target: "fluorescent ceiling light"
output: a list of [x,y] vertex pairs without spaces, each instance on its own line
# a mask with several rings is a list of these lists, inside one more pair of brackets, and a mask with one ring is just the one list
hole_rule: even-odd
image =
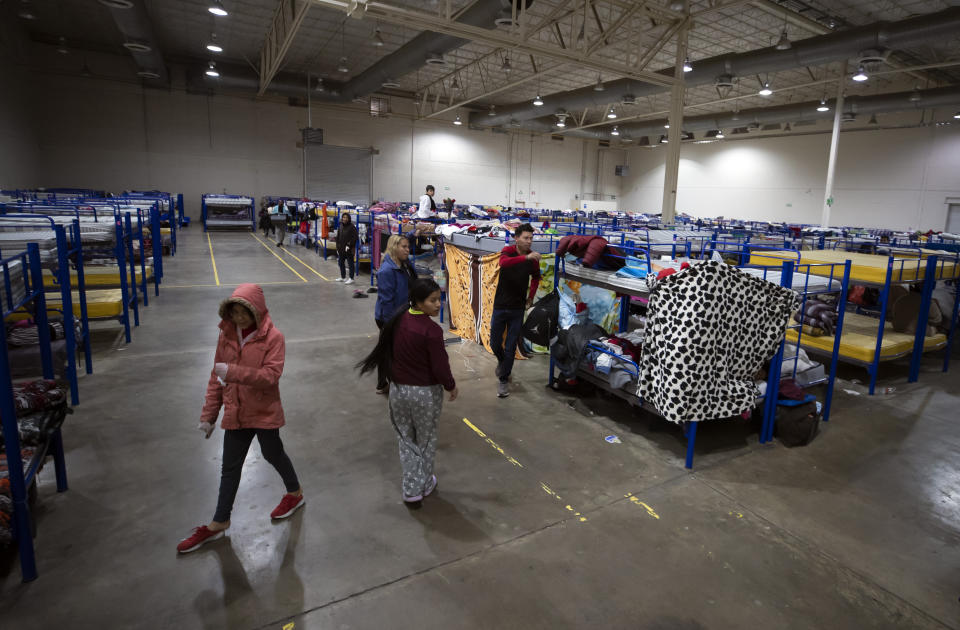
[[852,80],[859,82],[863,82],[868,80],[868,76],[862,63],[858,68],[857,72],[852,76]]
[[212,4],[208,7],[208,11],[213,15],[222,17],[229,15],[223,5],[222,0],[212,0]]
[[538,107],[544,105],[544,101],[540,95],[538,93],[533,101],[533,105]]
[[765,82],[762,87],[759,91],[758,94],[762,96],[769,96],[773,94],[773,92],[770,86],[769,82]]

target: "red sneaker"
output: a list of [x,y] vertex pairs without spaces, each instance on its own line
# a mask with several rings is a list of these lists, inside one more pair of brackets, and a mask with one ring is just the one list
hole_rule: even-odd
[[303,495],[296,496],[289,494],[285,494],[279,505],[271,512],[271,519],[283,519],[289,517],[299,508],[305,505],[305,499]]
[[184,539],[176,546],[179,553],[188,553],[194,551],[208,542],[222,538],[225,530],[213,531],[204,526],[200,526],[193,529],[192,535]]

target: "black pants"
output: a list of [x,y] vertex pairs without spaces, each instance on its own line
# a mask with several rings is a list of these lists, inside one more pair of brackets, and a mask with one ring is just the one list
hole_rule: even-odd
[[[500,382],[507,382],[512,370],[517,346],[520,336],[523,321],[524,309],[494,309],[491,321],[491,337],[490,341],[492,349],[497,359],[500,370]],[[506,329],[506,338],[504,341],[504,333]]]
[[217,507],[213,520],[217,522],[225,522],[229,520],[235,498],[239,487],[243,463],[254,437],[258,439],[263,456],[278,472],[282,478],[288,493],[293,493],[301,488],[294,469],[285,451],[279,435],[279,429],[235,429],[225,431],[223,448],[222,471]]
[[353,251],[350,250],[345,252],[338,252],[338,261],[341,278],[345,278],[347,273],[346,269],[349,269],[349,276],[352,280],[354,276],[354,260]]

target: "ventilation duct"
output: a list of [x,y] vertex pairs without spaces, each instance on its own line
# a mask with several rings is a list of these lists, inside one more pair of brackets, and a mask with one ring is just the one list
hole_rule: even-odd
[[[358,97],[362,97],[379,90],[384,82],[392,78],[400,78],[424,66],[424,64],[442,62],[444,54],[467,44],[468,40],[436,32],[425,31],[415,37],[392,54],[385,57],[343,85],[338,94],[325,93],[317,98],[329,101],[348,102]],[[497,27],[497,22],[512,13],[512,2],[517,3],[517,13],[520,14],[522,3],[529,7],[534,0],[479,0],[465,11],[457,21],[461,23],[491,30]]]
[[[807,66],[817,66],[836,61],[859,57],[862,51],[873,50],[902,49],[943,39],[955,38],[960,29],[960,6],[894,23],[882,22],[793,42],[789,50],[776,50],[774,46],[739,54],[727,54],[695,61],[693,70],[684,74],[685,86],[711,85],[724,75],[743,77]],[[641,97],[669,91],[669,87],[643,83],[630,78],[605,83],[606,92],[596,93],[591,85],[572,91],[550,95],[544,99],[551,107],[577,111],[592,107],[602,107],[619,100],[628,93]],[[472,114],[470,122],[484,126],[502,125],[511,120],[529,121],[553,112],[543,112],[525,101],[511,106],[501,106],[496,117]],[[674,77],[674,68],[667,68],[657,72],[666,77]]]
[[[683,122],[684,131],[700,131],[743,127],[742,121],[750,121],[746,129],[760,131],[763,126],[778,126],[783,123],[793,123],[799,126],[833,118],[834,99],[827,101],[831,111],[821,112],[816,110],[820,99],[814,101],[740,111],[737,117],[733,112],[685,118]],[[960,85],[919,91],[921,101],[910,101],[913,91],[867,96],[850,96],[845,98],[844,112],[860,115],[946,107],[952,108],[960,105]],[[639,123],[618,125],[621,134],[628,133],[633,137],[662,133],[666,118]],[[567,132],[567,136],[598,139],[610,139],[610,131],[594,128]],[[549,126],[544,126],[543,131],[549,131]]]
[[141,0],[134,1],[108,2],[101,2],[107,7],[117,27],[125,40],[124,47],[129,50],[138,68],[138,76],[153,83],[168,83],[168,72],[144,4]]

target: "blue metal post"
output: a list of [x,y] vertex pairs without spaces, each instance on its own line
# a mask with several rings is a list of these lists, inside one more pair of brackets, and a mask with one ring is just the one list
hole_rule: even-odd
[[[958,317],[958,313],[960,313],[960,278],[955,278],[953,282],[955,295],[953,307],[951,311],[951,317],[948,334],[943,367],[943,372],[947,372],[949,368],[950,359],[952,348]],[[957,262],[954,263],[956,269]]]
[[83,349],[87,374],[92,374],[92,354],[85,284],[85,274],[83,264],[83,252],[79,220],[74,220],[74,238],[75,248],[70,251],[76,258],[75,266],[77,274],[77,286],[79,297],[81,325],[81,331],[83,338]]
[[687,446],[685,462],[685,468],[692,469],[695,447],[695,442],[698,422],[688,422],[685,427],[685,432],[687,439]]
[[[71,390],[71,405],[79,405],[78,380],[76,362],[76,344],[70,268],[69,263],[69,247],[63,226],[54,224],[58,254],[58,265],[57,272],[54,276],[61,289],[61,303],[68,362],[67,369],[67,375]],[[79,238],[79,229],[75,236]],[[41,348],[43,343],[41,339]]]
[[201,202],[201,218],[203,226],[203,231],[206,232],[207,230],[207,215],[206,196],[204,195]]
[[128,297],[129,291],[126,273],[123,221],[119,214],[115,214],[116,244],[116,254],[118,261],[122,303],[122,321],[125,331],[125,339],[126,343],[131,343],[131,332],[129,312],[129,307],[130,303]]
[[[848,259],[844,265],[844,271],[840,296],[837,303],[838,317],[835,332],[835,337],[823,412],[823,421],[828,423],[830,413],[835,382],[836,372],[838,367],[843,326],[847,301],[849,282],[849,278],[852,262]],[[833,274],[831,272],[831,283]]]
[[[764,404],[764,413],[760,439],[760,443],[765,443],[773,439],[775,424],[775,419],[785,344],[785,338],[779,345],[777,352],[771,361]],[[781,286],[791,289],[794,269],[794,262],[789,260],[783,262],[781,276]]]

